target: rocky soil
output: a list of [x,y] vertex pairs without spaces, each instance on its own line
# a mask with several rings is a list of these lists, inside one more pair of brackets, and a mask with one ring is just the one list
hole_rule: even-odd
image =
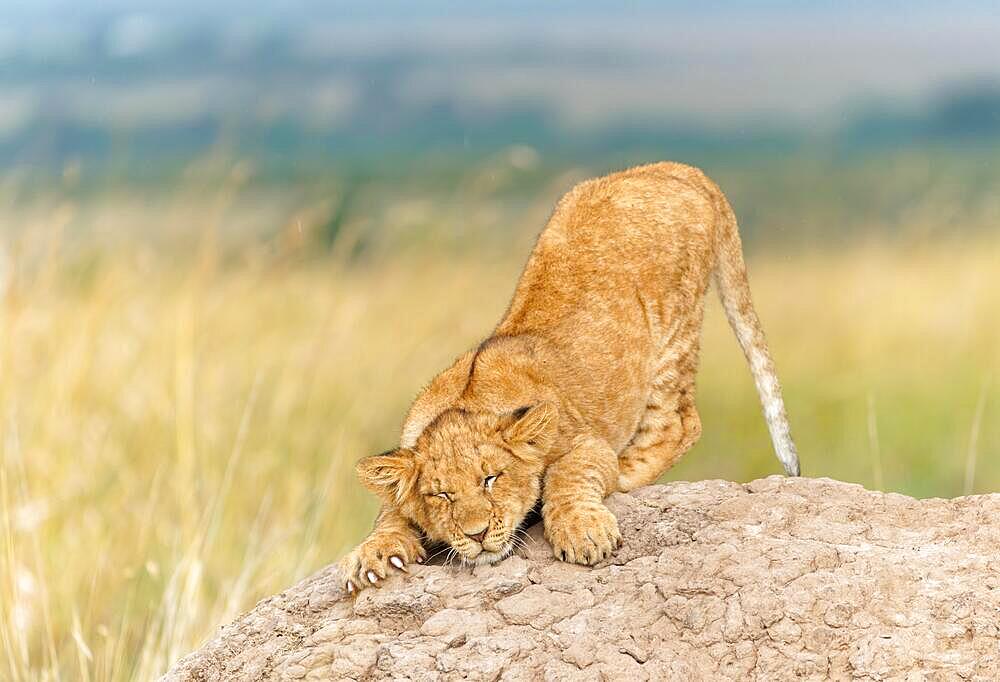
[[1000,495],[924,500],[867,491],[860,487],[829,480],[770,477],[744,485],[719,481],[664,484],[610,497],[609,504],[619,518],[625,544],[610,561],[590,569],[556,562],[536,526],[528,550],[493,567],[419,566],[354,599],[345,593],[335,567],[329,567],[284,592],[267,599],[217,633],[215,639],[177,663],[164,680],[327,680],[331,679],[508,680],[863,679],[1000,679]]

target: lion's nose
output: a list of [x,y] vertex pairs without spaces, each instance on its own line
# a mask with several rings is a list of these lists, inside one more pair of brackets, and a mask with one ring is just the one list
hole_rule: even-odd
[[488,527],[478,532],[474,533],[466,533],[467,537],[468,537],[480,543],[482,543],[486,535]]

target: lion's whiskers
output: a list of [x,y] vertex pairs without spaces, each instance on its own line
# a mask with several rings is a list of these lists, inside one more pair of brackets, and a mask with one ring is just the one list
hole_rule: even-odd
[[444,545],[439,549],[429,556],[426,560],[427,564],[428,563],[445,552],[454,551],[449,545]]
[[519,537],[524,541],[529,541],[533,545],[537,544],[536,539],[532,536],[529,533],[526,528],[519,528],[515,531],[515,535]]

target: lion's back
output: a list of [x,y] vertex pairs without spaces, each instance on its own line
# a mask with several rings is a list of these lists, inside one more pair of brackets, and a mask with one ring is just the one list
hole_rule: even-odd
[[558,319],[588,311],[615,311],[625,299],[632,305],[637,297],[652,301],[668,292],[706,283],[715,260],[717,212],[715,194],[719,189],[698,169],[681,164],[664,162],[626,170],[580,183],[564,195],[539,238],[519,282],[502,328],[512,332],[514,327],[551,327]]

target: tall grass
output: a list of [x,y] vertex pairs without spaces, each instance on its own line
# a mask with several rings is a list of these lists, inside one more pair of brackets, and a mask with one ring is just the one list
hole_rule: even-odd
[[[0,680],[121,680],[153,678],[244,608],[341,556],[368,529],[377,505],[353,480],[355,459],[392,445],[408,402],[423,383],[486,333],[501,315],[532,238],[550,203],[545,197],[517,208],[514,228],[497,234],[470,231],[469,222],[493,227],[499,217],[475,202],[452,201],[443,216],[409,200],[385,209],[388,237],[371,242],[369,225],[346,219],[332,248],[318,255],[307,243],[329,218],[331,207],[237,202],[233,193],[210,201],[183,200],[154,212],[110,196],[103,205],[61,204],[48,211],[7,205],[9,231],[0,288]],[[1000,488],[1000,401],[984,399],[985,378],[1000,369],[1000,240],[985,232],[975,237],[858,242],[838,249],[754,250],[751,260],[753,290],[776,358],[806,475],[841,478],[917,495],[954,495],[970,484],[966,452],[976,451],[975,492]],[[698,396],[706,435],[667,479],[750,478],[778,471],[747,370],[717,304],[711,303],[707,320]],[[398,228],[409,220],[441,238],[409,242]],[[127,225],[157,223],[141,234],[107,226],[112,218]],[[225,225],[244,221],[240,240],[230,241]],[[187,226],[176,240],[161,237],[171,225]]]

